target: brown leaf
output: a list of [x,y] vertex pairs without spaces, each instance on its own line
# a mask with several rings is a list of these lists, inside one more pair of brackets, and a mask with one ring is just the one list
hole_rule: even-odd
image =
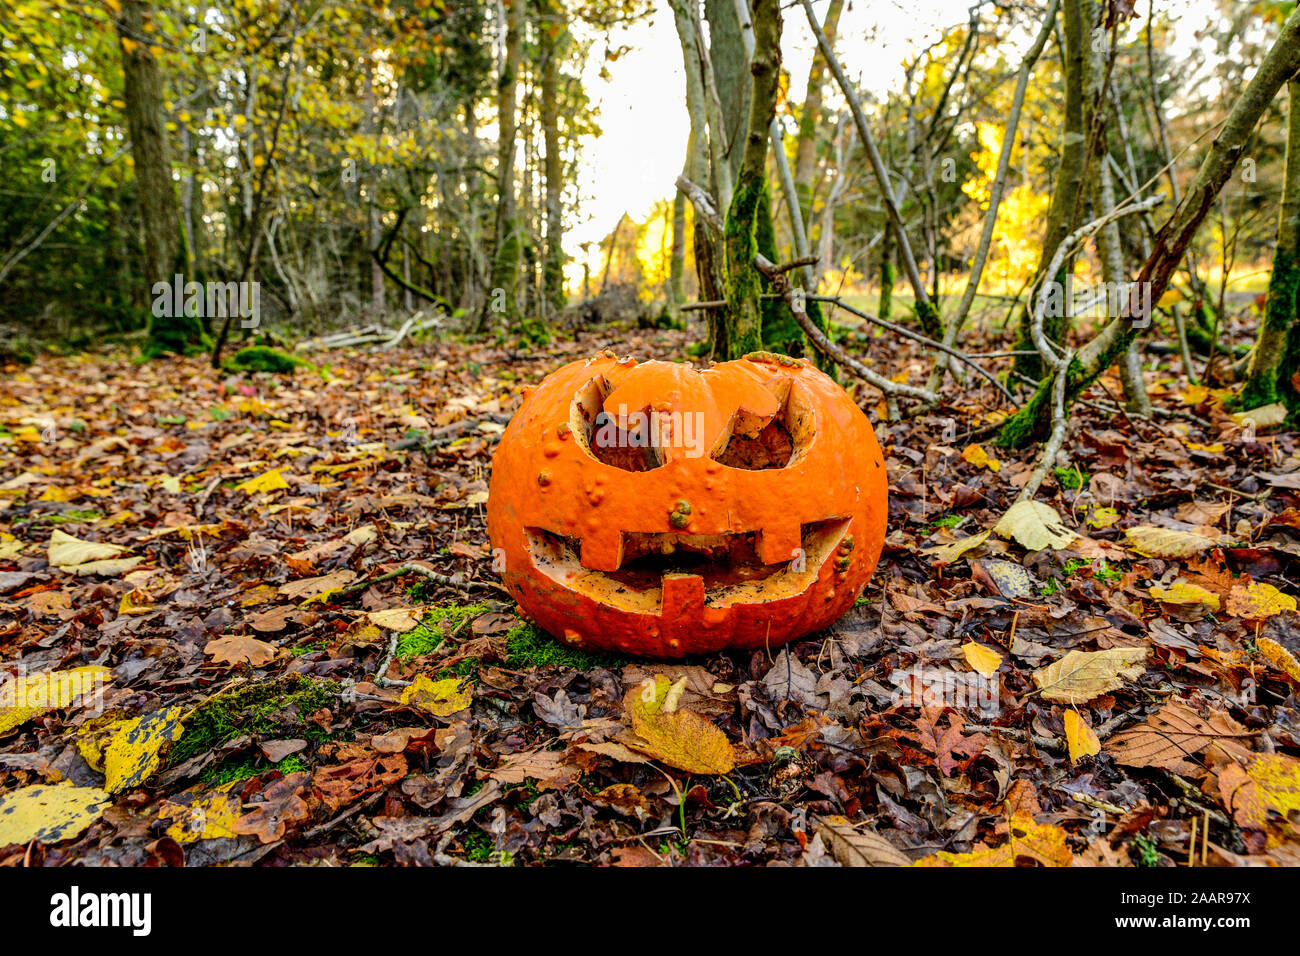
[[233,635],[228,637],[212,640],[205,645],[204,653],[213,658],[214,663],[225,663],[233,665],[247,662],[256,668],[272,662],[276,656],[276,649],[273,645],[257,639],[241,635]]
[[898,867],[911,866],[912,860],[891,843],[870,829],[857,829],[843,816],[813,817],[816,833],[821,835],[830,852],[841,865],[847,867]]
[[297,772],[272,782],[266,789],[255,795],[250,802],[245,804],[246,813],[233,825],[237,833],[257,836],[261,843],[271,843],[282,838],[290,826],[307,820],[310,815],[308,803],[299,796],[311,775],[306,772]]

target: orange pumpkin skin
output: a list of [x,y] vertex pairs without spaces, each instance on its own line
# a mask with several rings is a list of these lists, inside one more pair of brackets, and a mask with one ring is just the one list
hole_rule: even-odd
[[[881,451],[868,419],[838,384],[805,361],[762,353],[700,371],[677,363],[621,361],[608,352],[552,372],[524,401],[507,428],[494,457],[487,510],[488,531],[505,585],[522,609],[553,635],[582,648],[670,658],[731,648],[774,647],[826,626],[852,606],[877,564],[885,533],[888,485]],[[611,437],[654,436],[640,410],[661,423],[654,448],[607,451]],[[626,470],[639,453],[653,466],[648,470]]]

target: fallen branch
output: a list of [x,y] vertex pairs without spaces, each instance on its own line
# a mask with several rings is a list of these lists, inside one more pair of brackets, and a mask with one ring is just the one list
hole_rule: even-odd
[[972,368],[996,387],[1012,405],[1019,407],[1011,393],[996,376],[975,362],[967,355],[947,344],[865,312],[847,304],[840,297],[806,294],[804,298],[833,304],[869,322],[947,354]]
[[[889,401],[901,396],[916,399],[930,406],[938,405],[939,397],[936,393],[917,387],[892,381],[875,372],[829,339],[823,331],[816,326],[808,315],[803,305],[806,294],[791,287],[785,272],[760,253],[754,261],[759,271],[768,278],[774,288],[785,300],[797,322],[810,342],[820,351],[838,364],[852,372],[882,392]],[[896,405],[890,404],[891,417],[896,415]]]

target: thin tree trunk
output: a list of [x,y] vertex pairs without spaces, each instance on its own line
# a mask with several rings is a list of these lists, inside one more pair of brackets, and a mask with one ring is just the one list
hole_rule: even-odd
[[[826,68],[826,59],[818,48],[814,53],[808,76],[806,97],[799,117],[798,138],[793,175],[804,222],[811,222],[812,212],[813,181],[817,166],[817,142],[823,105]],[[831,0],[822,24],[829,43],[833,48],[844,0]]]
[[549,308],[558,311],[565,306],[562,205],[563,171],[560,147],[558,97],[559,66],[563,42],[568,33],[563,8],[557,3],[547,3],[545,10],[548,21],[540,25],[543,38],[541,92],[541,116],[545,145],[545,181],[546,241],[543,274],[544,296]]
[[507,324],[513,324],[520,317],[518,297],[522,253],[515,191],[517,139],[517,119],[516,104],[519,71],[522,59],[524,23],[526,0],[505,0],[507,7],[506,40],[498,83],[498,152],[497,172],[498,198],[496,210],[494,256],[491,278],[492,290],[485,304],[484,320],[487,309],[500,310]]
[[[1027,305],[1023,309],[1016,349],[1026,351],[1034,350],[1030,327],[1033,301],[1047,283],[1056,283],[1062,289],[1072,268],[1072,257],[1066,256],[1061,272],[1051,277],[1043,273],[1055,251],[1074,227],[1087,159],[1087,134],[1084,101],[1085,62],[1088,36],[1085,0],[1063,0],[1063,66],[1065,94],[1060,163],[1057,173],[1035,280],[1030,287]],[[1040,356],[1035,352],[1015,357],[1014,371],[1036,381],[1041,379],[1045,372]],[[1049,339],[1057,343],[1064,342],[1069,330],[1068,308],[1063,308],[1060,315],[1048,315],[1045,319],[1045,330]]]

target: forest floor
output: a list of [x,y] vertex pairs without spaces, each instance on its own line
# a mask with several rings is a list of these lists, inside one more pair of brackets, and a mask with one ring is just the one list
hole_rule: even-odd
[[[1161,372],[1148,376],[1159,417],[1135,422],[1106,404],[1119,383],[1106,378],[1075,411],[1070,460],[1037,495],[1061,517],[1045,548],[1024,529],[991,533],[1033,467],[1033,452],[1007,454],[968,436],[1002,414],[992,387],[950,386],[951,404],[932,415],[877,427],[892,486],[887,543],[877,572],[857,606],[833,627],[781,650],[723,654],[671,664],[581,653],[554,641],[519,618],[493,577],[483,518],[491,453],[526,383],[606,345],[641,358],[685,356],[685,334],[603,331],[535,350],[449,342],[311,356],[329,373],[216,375],[199,359],[133,364],[127,354],[53,358],[5,369],[0,414],[0,665],[28,695],[0,702],[0,865],[47,864],[908,864],[1181,865],[1300,864],[1300,667],[1293,556],[1300,552],[1300,465],[1295,432],[1241,428],[1211,390]],[[691,721],[665,721],[655,742],[632,731],[624,698],[659,674]],[[721,734],[733,769],[724,775],[677,769]],[[922,359],[881,341],[880,366],[922,382]],[[449,578],[385,575],[411,561]],[[856,395],[877,422],[873,391]]]

